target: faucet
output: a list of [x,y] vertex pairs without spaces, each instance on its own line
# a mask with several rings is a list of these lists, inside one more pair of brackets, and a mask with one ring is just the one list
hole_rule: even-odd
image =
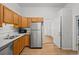
[[6,37],[9,39],[9,33]]

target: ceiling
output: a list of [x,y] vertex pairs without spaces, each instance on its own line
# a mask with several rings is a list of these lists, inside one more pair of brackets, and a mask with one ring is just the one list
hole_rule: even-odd
[[65,3],[19,3],[17,4],[21,7],[56,7],[61,8],[65,6],[67,4]]

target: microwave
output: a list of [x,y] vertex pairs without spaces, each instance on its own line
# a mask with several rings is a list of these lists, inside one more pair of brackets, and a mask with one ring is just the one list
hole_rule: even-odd
[[20,33],[26,33],[27,31],[27,30],[23,28],[19,28],[18,31]]

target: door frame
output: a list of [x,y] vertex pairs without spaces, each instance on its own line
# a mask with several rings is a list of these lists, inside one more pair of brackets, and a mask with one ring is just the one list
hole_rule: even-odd
[[60,16],[60,48],[62,48],[62,16]]
[[76,18],[76,48],[77,52],[79,50],[78,43],[79,45],[78,40],[78,34],[79,36],[78,31],[78,25],[79,15],[77,15]]

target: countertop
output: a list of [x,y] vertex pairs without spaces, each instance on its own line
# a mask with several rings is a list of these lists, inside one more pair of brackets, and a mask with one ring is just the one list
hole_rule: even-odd
[[0,38],[0,51],[4,48],[6,47],[11,43],[17,39],[25,35],[29,35],[31,33],[29,32],[26,33],[18,34],[18,36],[12,39],[8,39]]

